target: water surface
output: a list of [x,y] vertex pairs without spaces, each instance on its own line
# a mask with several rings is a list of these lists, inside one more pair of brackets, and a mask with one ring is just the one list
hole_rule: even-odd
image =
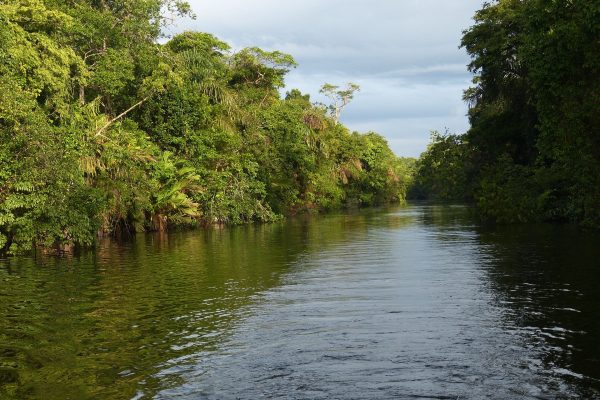
[[68,257],[21,257],[0,261],[0,399],[247,399],[270,398],[309,399],[592,399],[600,397],[600,236],[565,226],[532,225],[512,227],[484,227],[475,222],[464,207],[414,206],[395,209],[295,219],[278,224],[141,236],[125,243],[103,242],[94,250]]

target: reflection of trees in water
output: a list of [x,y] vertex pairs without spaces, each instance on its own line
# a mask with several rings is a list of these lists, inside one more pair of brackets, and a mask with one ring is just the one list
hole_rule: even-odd
[[[489,253],[485,268],[497,301],[508,311],[506,315],[506,329],[513,330],[526,339],[530,346],[541,354],[545,374],[551,374],[570,384],[585,398],[600,394],[600,340],[600,292],[598,288],[600,284],[600,236],[589,232],[582,232],[573,227],[545,225],[522,225],[478,229],[479,239]],[[582,380],[578,375],[586,377]]]
[[280,224],[247,226],[201,231],[140,236],[126,242],[104,241],[94,251],[67,258],[14,258],[0,264],[0,310],[5,317],[0,322],[0,394],[18,398],[131,398],[141,387],[147,396],[178,383],[176,371],[194,362],[192,355],[214,350],[233,325],[245,314],[260,292],[276,286],[298,257],[344,242],[345,238],[364,235],[372,225],[397,224],[399,219],[378,219],[367,212],[353,215],[325,216],[317,219],[299,218]]
[[[105,241],[93,252],[85,252],[70,258],[16,258],[0,263],[0,376],[0,397],[61,399],[66,398],[131,398],[141,389],[148,398],[166,388],[178,385],[184,370],[198,364],[198,359],[215,350],[260,300],[261,293],[279,285],[287,274],[296,270],[298,260],[338,246],[366,242],[372,252],[378,243],[369,241],[370,232],[378,240],[396,240],[392,232],[406,228],[403,239],[418,241],[421,250],[452,256],[453,260],[481,263],[482,287],[471,288],[489,293],[494,307],[502,310],[500,322],[504,333],[511,331],[520,341],[504,341],[508,343],[521,343],[543,362],[538,371],[522,371],[531,374],[550,374],[558,368],[599,379],[600,330],[597,320],[600,302],[598,264],[600,249],[598,236],[573,230],[567,227],[533,226],[482,228],[470,217],[468,208],[456,206],[420,206],[389,210],[385,214],[378,211],[361,211],[354,214],[295,218],[283,223],[210,230],[140,236],[128,242]],[[591,399],[599,383],[562,376],[553,381],[574,383],[569,389]],[[502,350],[480,343],[481,347],[496,355]],[[510,367],[518,368],[517,361],[508,360]]]
[[[543,224],[537,225],[487,226],[478,222],[468,207],[445,205],[425,205],[415,208],[424,228],[434,235],[439,246],[446,246],[463,252],[465,243],[473,243],[486,278],[482,283],[492,299],[492,307],[502,309],[502,329],[521,341],[524,349],[523,360],[535,363],[526,367],[537,373],[553,378],[543,382],[551,382],[555,390],[561,391],[561,385],[569,384],[569,392],[578,393],[584,398],[598,397],[600,390],[600,319],[600,290],[600,236],[590,232],[584,232],[568,226]],[[531,358],[525,355],[531,350]]]

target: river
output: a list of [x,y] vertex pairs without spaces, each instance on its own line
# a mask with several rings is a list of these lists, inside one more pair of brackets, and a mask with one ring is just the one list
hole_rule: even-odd
[[37,256],[0,259],[0,399],[261,399],[600,399],[600,235],[567,226],[535,225],[494,227],[477,224],[465,206],[415,206],[291,219],[281,223],[139,236],[125,242],[102,241],[95,249],[64,257]]

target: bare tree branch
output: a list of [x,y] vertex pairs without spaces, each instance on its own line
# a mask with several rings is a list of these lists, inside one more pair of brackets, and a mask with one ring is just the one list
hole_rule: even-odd
[[110,120],[102,127],[97,131],[96,132],[94,136],[100,136],[108,127],[121,118],[134,109],[142,104],[146,101],[151,97],[153,93],[152,93],[142,99],[120,114]]

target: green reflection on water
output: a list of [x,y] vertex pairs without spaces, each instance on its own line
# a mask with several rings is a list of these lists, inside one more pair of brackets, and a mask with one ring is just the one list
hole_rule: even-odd
[[406,217],[378,219],[376,211],[349,215],[297,219],[285,223],[190,232],[140,236],[127,243],[103,242],[95,250],[68,258],[17,258],[0,261],[0,311],[4,317],[0,322],[0,397],[57,399],[132,398],[141,388],[147,396],[180,383],[177,374],[157,374],[173,365],[177,367],[215,349],[240,318],[252,311],[250,305],[260,301],[260,293],[277,285],[299,257],[353,237],[364,235],[372,224],[400,225],[408,222]]
[[[200,361],[229,350],[231,334],[246,329],[247,317],[267,312],[272,305],[264,294],[277,287],[296,284],[293,274],[320,267],[309,261],[327,256],[327,250],[360,244],[358,262],[380,257],[378,249],[388,249],[387,263],[402,265],[400,258],[415,257],[413,267],[404,278],[413,280],[417,302],[430,299],[427,282],[439,283],[437,274],[455,268],[481,277],[476,286],[463,288],[474,296],[449,305],[462,306],[475,303],[485,312],[497,312],[500,318],[491,325],[488,319],[470,314],[468,336],[491,354],[499,354],[494,340],[486,347],[492,331],[531,356],[539,368],[524,375],[518,360],[505,366],[517,384],[541,378],[543,382],[558,382],[582,398],[593,398],[598,392],[600,343],[597,339],[599,331],[600,279],[600,236],[563,226],[529,225],[506,227],[485,227],[474,222],[467,208],[458,206],[419,206],[390,210],[300,218],[276,224],[154,235],[141,235],[128,242],[103,241],[95,250],[68,257],[20,257],[0,261],[0,399],[104,399],[151,398],[163,390],[182,386],[184,377],[203,372],[196,368]],[[419,372],[420,359],[439,361],[440,353],[420,354],[405,370]],[[452,353],[470,350],[454,343],[432,343]],[[477,370],[489,360],[473,358],[472,373],[485,376],[486,371]],[[367,291],[350,278],[344,294]],[[553,371],[571,371],[584,377],[566,376],[553,380]],[[441,319],[441,329],[457,329],[450,319]],[[436,313],[423,304],[423,319]],[[326,315],[335,315],[338,311],[335,300]],[[477,302],[482,292],[490,301]],[[477,254],[474,266],[468,254]],[[403,314],[393,314],[401,324]],[[379,304],[369,311],[377,314]]]

